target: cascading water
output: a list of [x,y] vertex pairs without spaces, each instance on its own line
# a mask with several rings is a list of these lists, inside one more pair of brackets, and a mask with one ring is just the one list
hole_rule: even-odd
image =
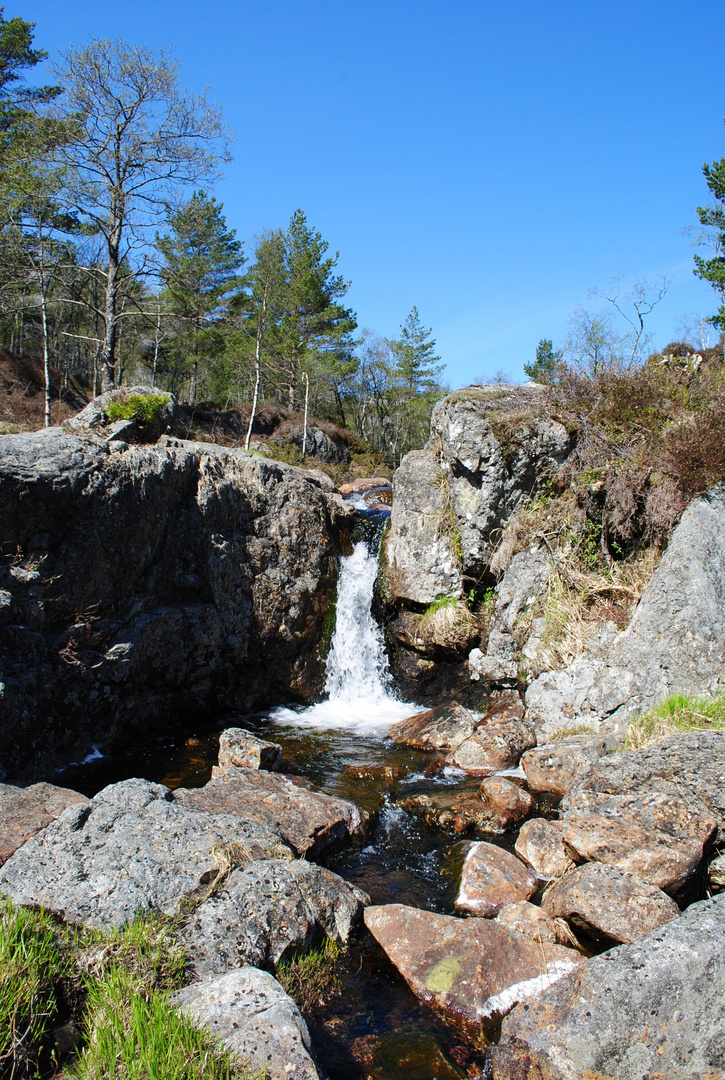
[[348,728],[362,733],[385,732],[392,722],[410,715],[418,709],[415,705],[399,701],[394,692],[381,630],[372,613],[372,602],[378,566],[376,546],[361,539],[354,547],[352,554],[342,558],[338,583],[336,625],[326,666],[325,701],[298,712],[286,708],[274,710],[273,718],[280,723],[327,729]]

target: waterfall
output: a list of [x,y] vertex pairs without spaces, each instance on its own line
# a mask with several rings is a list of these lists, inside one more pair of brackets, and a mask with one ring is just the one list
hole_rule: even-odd
[[277,722],[327,729],[349,728],[363,733],[384,732],[392,722],[406,717],[419,710],[417,706],[399,701],[394,692],[381,630],[372,615],[372,601],[377,572],[377,553],[363,540],[354,545],[352,554],[341,559],[337,600],[336,623],[326,664],[325,700],[301,711],[277,708],[272,715]]

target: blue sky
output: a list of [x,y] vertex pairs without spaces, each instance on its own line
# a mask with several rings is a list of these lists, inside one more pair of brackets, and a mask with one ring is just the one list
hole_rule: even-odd
[[693,251],[681,230],[695,221],[695,207],[708,199],[700,166],[725,154],[725,84],[717,43],[725,39],[725,5],[719,0],[540,1],[434,0],[220,0],[99,4],[97,0],[5,0],[5,18],[17,15],[36,23],[36,45],[51,52],[98,37],[121,37],[156,49],[175,44],[184,82],[196,91],[207,84],[236,134],[233,162],[216,190],[230,223],[245,240],[267,227],[285,225],[298,206],[340,255],[339,270],[353,282],[348,297],[361,325],[393,337],[414,303],[434,333],[452,387],[504,370],[518,379],[542,336],[562,342],[571,314],[593,288],[605,288],[614,277],[673,275],[672,287],[650,322],[660,347],[672,338],[679,317],[712,313],[715,294],[691,274]]

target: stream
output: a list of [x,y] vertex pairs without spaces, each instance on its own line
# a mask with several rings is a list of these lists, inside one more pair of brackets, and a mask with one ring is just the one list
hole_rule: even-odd
[[[350,497],[361,514],[352,552],[341,560],[335,629],[328,654],[323,701],[308,707],[280,708],[250,716],[227,713],[205,727],[154,736],[112,756],[93,755],[63,772],[62,782],[91,796],[107,784],[138,775],[171,787],[205,785],[217,758],[219,731],[240,725],[284,746],[282,771],[308,778],[318,790],[353,801],[370,813],[372,822],[363,839],[329,859],[328,867],[367,892],[374,904],[401,903],[453,915],[457,881],[467,842],[432,828],[397,804],[410,796],[454,785],[478,788],[480,781],[466,780],[459,771],[447,770],[436,776],[424,775],[432,756],[397,745],[385,736],[391,723],[421,711],[422,706],[398,699],[388,665],[382,633],[372,614],[381,532],[389,513],[380,503],[388,497],[386,490]],[[317,1058],[330,1080],[441,1080],[488,1075],[485,1057],[466,1044],[415,997],[370,934],[361,932],[340,960],[338,988],[317,1015],[307,1016]],[[512,850],[515,834],[485,838]]]

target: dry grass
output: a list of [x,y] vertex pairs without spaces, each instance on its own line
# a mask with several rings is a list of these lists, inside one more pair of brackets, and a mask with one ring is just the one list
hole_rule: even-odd
[[429,606],[420,618],[417,631],[427,647],[440,648],[450,652],[457,652],[467,647],[472,639],[478,635],[477,620],[464,602],[453,597],[442,597]]

